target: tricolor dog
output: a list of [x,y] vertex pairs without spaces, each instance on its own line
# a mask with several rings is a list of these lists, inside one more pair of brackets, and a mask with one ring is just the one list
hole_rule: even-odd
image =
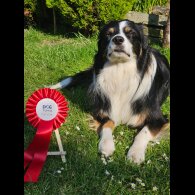
[[66,87],[70,87],[85,81],[89,81],[89,88],[88,93],[94,108],[93,113],[94,123],[100,138],[98,150],[107,157],[112,155],[115,149],[113,138],[113,132],[115,127],[121,124],[125,124],[131,127],[138,128],[139,132],[136,136],[134,141],[127,154],[128,159],[138,164],[144,161],[145,157],[145,153],[148,143],[161,135],[164,130],[168,128],[168,121],[163,115],[160,107],[169,94],[170,78],[169,64],[166,58],[155,49],[150,47],[147,43],[140,26],[129,20],[122,20],[118,21],[112,21],[103,27],[99,35],[98,44],[98,50],[94,58],[94,64],[87,70],[67,78],[50,88],[59,89]]

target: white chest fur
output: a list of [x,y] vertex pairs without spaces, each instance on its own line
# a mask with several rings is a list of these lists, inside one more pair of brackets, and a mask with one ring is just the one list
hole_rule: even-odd
[[107,63],[102,70],[98,76],[95,83],[95,88],[100,94],[103,93],[108,97],[111,103],[111,108],[109,113],[109,117],[115,122],[115,125],[122,124],[135,125],[138,119],[138,117],[132,114],[131,102],[147,94],[151,86],[153,78],[155,74],[156,70],[156,60],[152,57],[152,61],[155,60],[155,63],[152,63],[149,69],[143,79],[138,89],[140,79],[139,75],[137,71],[136,63],[130,62],[112,65]]

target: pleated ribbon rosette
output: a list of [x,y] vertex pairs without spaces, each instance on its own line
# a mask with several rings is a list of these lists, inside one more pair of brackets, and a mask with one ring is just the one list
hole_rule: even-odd
[[65,119],[68,115],[68,104],[65,98],[61,93],[54,89],[44,88],[36,91],[30,96],[26,104],[26,115],[29,121],[33,127],[37,128],[36,133],[31,143],[28,147],[24,152],[24,171],[25,169],[24,178],[24,182],[37,182],[42,169],[44,164],[47,157],[48,150],[51,137],[52,131],[60,127],[65,121]]

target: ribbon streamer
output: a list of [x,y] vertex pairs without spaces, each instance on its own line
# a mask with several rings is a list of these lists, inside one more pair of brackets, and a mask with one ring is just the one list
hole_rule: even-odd
[[50,141],[51,137],[52,131],[60,127],[65,120],[68,114],[67,102],[64,96],[60,94],[57,90],[46,88],[40,89],[34,92],[28,100],[26,106],[26,115],[29,121],[37,130],[37,131],[33,140],[26,150],[24,152],[24,169],[26,169],[24,176],[24,182],[37,182],[42,169],[46,159]]

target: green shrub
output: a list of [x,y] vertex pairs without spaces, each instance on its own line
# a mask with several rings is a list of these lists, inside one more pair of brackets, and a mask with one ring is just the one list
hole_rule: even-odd
[[168,1],[169,0],[136,0],[136,1],[133,6],[132,10],[135,11],[150,13],[153,7],[157,5],[162,6],[166,5]]
[[35,0],[24,0],[24,23],[25,27],[34,25],[35,24],[34,19],[34,14],[36,9],[37,3],[37,1]]
[[109,21],[112,20],[122,19],[127,12],[131,10],[133,3],[137,0],[64,0],[46,0],[46,4],[48,8],[54,8],[60,11],[60,13],[64,16],[66,23],[68,23],[72,25],[75,29],[86,35],[90,35],[94,33],[97,33],[100,27]]
[[26,27],[31,26],[35,26],[40,27],[44,25],[49,25],[49,22],[52,21],[52,17],[53,17],[51,10],[46,7],[46,3],[45,0],[24,0],[24,26]]

